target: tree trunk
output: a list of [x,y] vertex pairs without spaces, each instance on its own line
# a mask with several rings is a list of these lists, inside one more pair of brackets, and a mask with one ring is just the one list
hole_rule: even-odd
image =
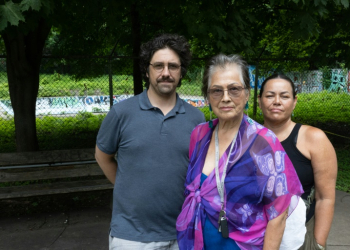
[[47,26],[42,18],[38,24],[37,28],[24,35],[17,27],[13,30],[2,34],[5,44],[7,56],[6,64],[10,96],[12,106],[14,114],[16,145],[17,152],[35,151],[39,150],[36,129],[36,115],[35,117],[36,102],[39,86],[39,72],[43,49],[51,27]]
[[142,92],[143,90],[142,78],[140,68],[140,62],[139,58],[141,42],[141,29],[139,15],[136,4],[135,3],[131,5],[131,10],[132,28],[133,50],[133,71],[134,91],[134,95],[136,95]]

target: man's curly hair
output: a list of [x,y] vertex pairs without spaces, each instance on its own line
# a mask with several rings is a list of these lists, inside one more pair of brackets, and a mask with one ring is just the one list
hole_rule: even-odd
[[[162,49],[168,48],[174,51],[179,57],[181,65],[181,74],[183,78],[187,72],[187,67],[189,66],[191,59],[190,45],[184,37],[176,34],[161,34],[141,46],[140,57],[140,66],[143,79],[145,82],[145,86],[148,90],[149,86],[149,79],[145,73],[148,73],[149,67],[150,62],[155,52]],[[180,80],[177,87],[181,87],[181,78]]]

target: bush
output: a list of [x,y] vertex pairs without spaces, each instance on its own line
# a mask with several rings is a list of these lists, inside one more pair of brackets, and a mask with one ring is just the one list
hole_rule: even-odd
[[349,147],[345,147],[343,148],[336,148],[337,157],[338,163],[338,173],[336,187],[337,190],[341,190],[350,193],[350,155],[349,153],[350,149]]

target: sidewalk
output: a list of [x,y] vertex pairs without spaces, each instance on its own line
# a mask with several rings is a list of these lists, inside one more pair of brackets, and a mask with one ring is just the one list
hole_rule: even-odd
[[[111,211],[107,206],[106,208],[97,208],[87,209],[65,213],[52,213],[11,218],[6,218],[0,219],[0,250],[25,250],[29,249],[34,250],[89,250],[108,249],[108,233]],[[335,214],[330,234],[328,240],[328,250],[350,250],[350,194],[345,192],[337,191],[336,196]]]
[[24,217],[0,219],[0,250],[64,250],[68,249],[77,250],[89,250],[108,249],[108,236],[109,224],[111,216],[111,211],[109,207],[104,208],[98,208],[86,209],[79,211],[74,211],[67,213],[55,213],[41,214],[33,216],[24,216]]
[[350,194],[340,191],[336,191],[336,195],[335,212],[330,233],[327,241],[328,245],[327,250],[350,250]]

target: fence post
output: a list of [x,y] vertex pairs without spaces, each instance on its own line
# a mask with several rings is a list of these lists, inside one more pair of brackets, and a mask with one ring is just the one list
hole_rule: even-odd
[[258,86],[258,82],[259,72],[258,74],[259,68],[258,70],[259,66],[259,61],[256,62],[255,72],[255,76],[254,91],[254,95],[253,112],[253,120],[256,120],[257,104],[257,94]]
[[109,57],[109,89],[110,105],[110,109],[112,108],[113,104],[113,87],[112,74],[112,70],[111,57]]

